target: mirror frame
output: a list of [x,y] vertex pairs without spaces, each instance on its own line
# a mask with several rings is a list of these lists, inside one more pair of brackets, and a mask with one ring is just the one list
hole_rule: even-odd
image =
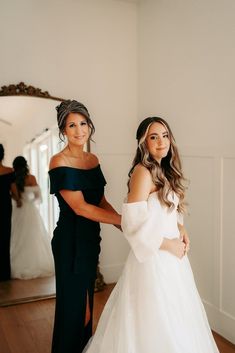
[[[35,87],[31,85],[27,85],[23,82],[21,82],[17,84],[11,84],[7,86],[2,86],[0,90],[0,97],[3,96],[21,96],[36,97],[41,98],[50,99],[58,101],[65,101],[68,99],[53,96],[47,91],[43,91],[39,88],[35,88]],[[90,141],[88,141],[87,144],[87,150],[89,153],[90,149]]]
[[26,85],[23,81],[18,84],[11,84],[7,86],[2,86],[0,92],[0,96],[27,96],[43,98],[55,100],[60,101],[66,101],[66,99],[57,97],[51,96],[48,91],[44,91],[44,92],[40,89],[34,87],[30,85]]

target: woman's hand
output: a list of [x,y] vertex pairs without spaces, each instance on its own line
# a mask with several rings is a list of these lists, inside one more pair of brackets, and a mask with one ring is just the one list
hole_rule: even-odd
[[186,250],[186,246],[184,242],[183,242],[178,238],[174,238],[176,239],[171,239],[170,246],[168,251],[172,253],[174,255],[181,259],[185,254]]
[[178,224],[179,229],[180,233],[180,239],[185,245],[185,251],[187,254],[190,249],[190,242],[188,234],[184,226]]
[[175,256],[181,259],[185,255],[185,251],[186,247],[185,243],[178,238],[171,239],[165,238],[164,239],[160,248],[161,250],[165,250],[169,252]]
[[114,226],[122,232],[122,228],[121,225],[113,224]]

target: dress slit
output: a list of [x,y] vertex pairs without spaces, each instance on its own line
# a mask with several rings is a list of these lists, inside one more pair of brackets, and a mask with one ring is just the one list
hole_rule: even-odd
[[91,319],[91,313],[90,300],[88,291],[87,290],[86,303],[85,319],[85,321],[84,319],[85,323],[84,327],[86,327],[89,323]]

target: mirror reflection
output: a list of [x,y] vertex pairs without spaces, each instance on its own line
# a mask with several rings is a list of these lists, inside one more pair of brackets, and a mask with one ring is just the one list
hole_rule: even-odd
[[54,266],[50,243],[51,239],[45,226],[39,210],[37,206],[42,202],[40,187],[35,176],[31,174],[29,168],[27,160],[22,156],[17,156],[13,161],[13,167],[15,175],[14,185],[17,193],[14,197],[12,217],[12,221],[10,247],[10,256],[11,278],[28,279],[50,276],[54,275]]
[[[50,242],[58,215],[57,203],[49,196],[48,173],[48,164],[51,156],[56,153],[63,147],[59,142],[56,121],[56,114],[55,107],[62,101],[52,98],[44,98],[29,96],[1,96],[0,101],[0,143],[3,147],[0,156],[0,184],[2,216],[1,224],[0,285],[1,297],[3,297],[1,289],[7,285],[3,281],[14,278],[27,279],[52,276],[54,271]],[[16,174],[16,180],[13,171],[13,161]],[[9,253],[6,248],[11,249],[11,260]],[[14,281],[8,281],[8,292],[9,290],[9,283]],[[12,268],[10,272],[9,260]],[[11,242],[9,241],[11,232]]]

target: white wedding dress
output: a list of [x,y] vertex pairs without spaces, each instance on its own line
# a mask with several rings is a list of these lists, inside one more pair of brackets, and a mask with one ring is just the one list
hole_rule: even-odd
[[39,186],[25,186],[24,191],[21,196],[22,198],[22,207],[16,207],[15,201],[13,205],[12,220],[12,229],[10,250],[11,260],[11,277],[13,278],[28,279],[40,277],[50,276],[54,274],[54,264],[51,247],[49,234],[47,232],[37,206],[41,201],[41,195]]
[[100,318],[96,332],[84,352],[89,353],[218,353],[207,319],[206,314],[195,284],[192,271],[187,256],[180,259],[166,251],[158,250],[163,237],[172,238],[179,236],[177,222],[182,223],[176,209],[179,200],[175,194],[170,197],[175,204],[175,210],[169,211],[160,205],[156,191],[149,196],[147,201],[123,204],[122,213],[122,226],[123,232],[130,244],[131,248],[124,270],[108,301]]

